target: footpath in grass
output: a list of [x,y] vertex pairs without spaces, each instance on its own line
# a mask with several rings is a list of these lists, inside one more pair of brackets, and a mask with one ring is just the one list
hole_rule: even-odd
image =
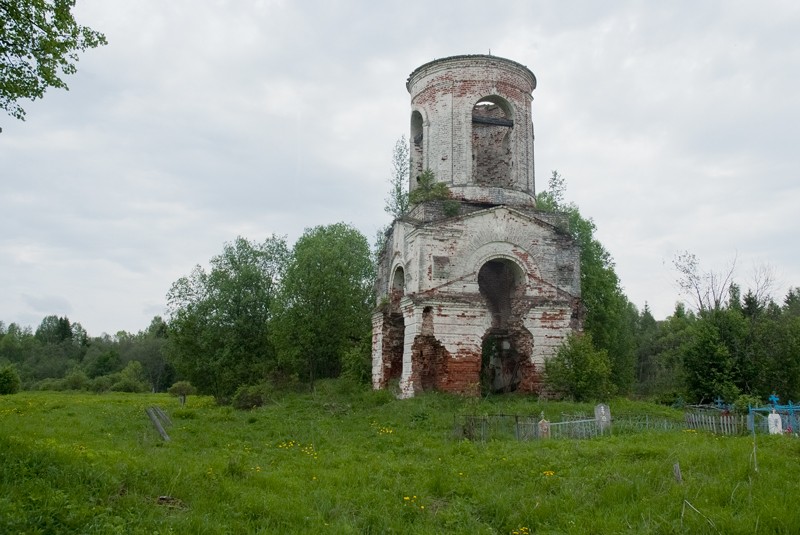
[[[103,395],[33,392],[0,397],[0,533],[493,533],[797,533],[800,528],[796,483],[800,477],[800,441],[790,437],[757,436],[755,455],[753,437],[720,437],[699,432],[674,431],[605,436],[589,440],[516,441],[511,439],[475,443],[453,436],[454,416],[466,414],[545,414],[554,421],[563,413],[591,413],[591,405],[544,403],[520,395],[477,400],[437,393],[408,400],[395,400],[385,392],[362,391],[335,381],[321,383],[314,394],[286,394],[251,412],[216,406],[208,397],[190,397],[185,408],[166,395],[118,394]],[[610,403],[613,414],[676,416],[662,407],[623,400]],[[163,442],[144,412],[149,405],[162,407],[172,419],[169,442]],[[678,484],[672,468],[680,464],[683,482]]]

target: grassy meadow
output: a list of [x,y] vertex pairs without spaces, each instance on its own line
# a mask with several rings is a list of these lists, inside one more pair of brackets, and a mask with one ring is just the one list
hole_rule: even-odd
[[[544,414],[556,422],[562,413],[594,413],[591,405],[542,402],[519,396],[472,399],[432,393],[408,400],[396,400],[386,392],[363,391],[342,381],[321,382],[314,393],[282,394],[265,407],[245,412],[215,405],[209,397],[189,396],[185,408],[169,395],[27,392],[0,397],[0,533],[246,534],[251,533],[467,533],[471,534],[566,533],[800,533],[800,439],[758,435],[755,462],[753,437],[720,437],[700,432],[654,431],[581,440],[468,442],[453,435],[454,416],[464,414]],[[609,403],[614,417],[645,414],[680,418],[679,412],[648,404],[619,400]],[[171,417],[170,442],[163,442],[144,412],[148,406],[160,406]],[[676,482],[673,464],[680,463],[683,483]]]

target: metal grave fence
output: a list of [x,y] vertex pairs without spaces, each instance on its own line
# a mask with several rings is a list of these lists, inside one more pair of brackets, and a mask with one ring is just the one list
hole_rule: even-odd
[[[754,433],[759,433],[786,434],[790,435],[798,433],[798,429],[800,422],[798,411],[800,411],[800,406],[795,405],[790,401],[785,405],[778,404],[778,397],[774,394],[769,398],[772,403],[769,407],[749,407],[747,419],[747,430]],[[772,428],[770,426],[770,417],[774,418]]]
[[604,426],[596,419],[578,415],[562,415],[565,419],[559,422],[550,422],[540,417],[525,415],[494,414],[496,415],[469,415],[454,418],[454,436],[480,442],[508,439],[524,441],[547,439],[589,439],[604,435],[683,430],[686,425],[682,422],[649,416],[615,418]]
[[746,434],[748,429],[746,416],[742,415],[720,413],[702,412],[685,414],[686,429],[707,431],[715,434],[728,435],[737,435]]
[[800,406],[795,406],[791,402],[787,405],[777,405],[761,408],[750,408],[748,415],[731,414],[726,410],[697,410],[685,413],[683,421],[646,415],[621,417],[605,420],[580,414],[561,414],[562,421],[552,422],[545,420],[543,416],[498,414],[492,415],[470,415],[455,417],[453,431],[454,437],[483,442],[494,440],[510,439],[524,441],[547,439],[588,439],[611,434],[620,435],[647,432],[692,430],[708,432],[720,435],[735,436],[750,433],[776,433],[795,435],[800,427]]

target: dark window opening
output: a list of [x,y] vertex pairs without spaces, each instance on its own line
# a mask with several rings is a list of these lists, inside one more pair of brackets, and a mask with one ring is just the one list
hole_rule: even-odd
[[507,102],[499,97],[493,96],[482,99],[473,107],[472,116],[472,139],[474,180],[477,184],[504,187],[511,185],[512,152],[510,146],[510,139],[513,126],[513,121],[510,107]]

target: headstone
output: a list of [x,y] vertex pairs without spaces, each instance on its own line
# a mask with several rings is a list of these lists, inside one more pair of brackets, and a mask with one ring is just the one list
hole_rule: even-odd
[[782,434],[782,425],[781,416],[773,409],[772,413],[769,414],[768,419],[768,426],[769,434]]
[[539,437],[545,439],[550,439],[550,422],[544,419],[543,419],[538,422]]
[[594,410],[595,414],[595,419],[599,428],[600,432],[604,432],[606,429],[610,429],[611,423],[611,414],[608,405],[604,404],[597,404]]

